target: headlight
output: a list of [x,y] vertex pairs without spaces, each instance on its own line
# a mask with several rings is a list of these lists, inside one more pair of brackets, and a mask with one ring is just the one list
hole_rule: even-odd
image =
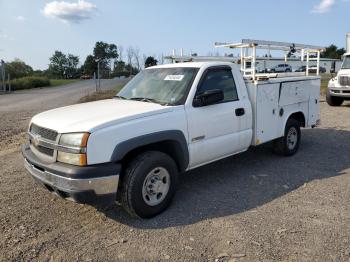
[[335,80],[334,78],[330,80],[328,84],[328,88],[334,88],[336,83],[336,78]]
[[57,157],[57,161],[60,162],[75,165],[82,166],[86,166],[87,164],[87,159],[86,154],[77,154],[58,151]]
[[328,88],[332,88],[335,87],[334,82],[329,82],[328,87]]
[[85,147],[87,146],[87,142],[89,135],[89,133],[70,133],[66,134],[62,134],[59,141],[59,145],[71,147]]
[[60,162],[75,165],[83,166],[87,165],[87,161],[86,150],[87,143],[90,133],[69,133],[67,134],[62,134],[59,141],[59,145],[57,157],[57,161]]

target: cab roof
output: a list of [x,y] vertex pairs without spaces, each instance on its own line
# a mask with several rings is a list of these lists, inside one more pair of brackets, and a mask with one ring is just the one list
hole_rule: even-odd
[[214,62],[210,61],[212,62],[192,62],[178,63],[174,63],[161,65],[153,66],[146,69],[163,68],[170,68],[185,67],[198,68],[214,66],[219,66],[226,65],[231,66],[235,64],[231,62],[219,62],[221,61]]

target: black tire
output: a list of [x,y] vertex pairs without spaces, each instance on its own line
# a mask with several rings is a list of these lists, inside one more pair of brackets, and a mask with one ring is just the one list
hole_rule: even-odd
[[[287,122],[285,129],[284,136],[274,141],[274,152],[280,155],[289,156],[291,156],[295,154],[298,150],[300,142],[301,136],[300,125],[299,121],[298,121],[294,119],[289,119]],[[293,137],[296,136],[296,142],[294,139],[294,145],[292,142],[289,137],[289,136],[290,131],[292,133]]]
[[290,69],[286,69],[285,73],[286,72],[291,72],[291,70]]
[[344,101],[344,99],[340,97],[331,96],[329,92],[329,90],[326,95],[326,100],[329,106],[341,106]]
[[[156,151],[148,151],[140,154],[129,163],[121,179],[120,200],[124,208],[131,216],[143,218],[150,218],[155,216],[165,210],[169,205],[174,195],[176,188],[178,177],[178,170],[175,162],[171,157],[164,153]],[[170,183],[169,188],[166,194],[164,194],[164,198],[159,204],[153,205],[149,205],[146,201],[143,194],[143,189],[146,183],[146,179],[152,171],[158,168],[167,171],[170,179],[166,182]],[[158,198],[158,193],[156,197]]]

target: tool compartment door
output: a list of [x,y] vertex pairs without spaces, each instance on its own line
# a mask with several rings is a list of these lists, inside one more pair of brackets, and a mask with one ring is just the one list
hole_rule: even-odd
[[256,116],[255,141],[253,141],[253,145],[258,145],[276,138],[278,133],[278,129],[277,128],[279,119],[278,112],[279,87],[279,83],[268,83],[264,84],[258,84],[256,87],[257,96],[256,101]]
[[308,126],[310,127],[316,125],[320,118],[320,79],[315,79],[311,81],[310,82],[310,87],[309,85],[310,91],[309,109],[309,113],[307,125]]
[[310,88],[308,85],[312,82],[309,80],[305,81],[281,82],[280,93],[279,106],[282,107],[289,105],[294,104],[305,102],[309,100],[310,92]]

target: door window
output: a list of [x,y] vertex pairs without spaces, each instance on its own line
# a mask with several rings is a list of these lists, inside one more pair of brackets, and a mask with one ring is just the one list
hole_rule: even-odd
[[235,82],[232,73],[230,69],[217,69],[213,70],[209,70],[206,74],[198,90],[197,91],[197,95],[204,93],[206,91],[218,89],[223,91],[224,95],[224,100],[221,102],[225,102],[234,101],[238,100],[238,96]]

